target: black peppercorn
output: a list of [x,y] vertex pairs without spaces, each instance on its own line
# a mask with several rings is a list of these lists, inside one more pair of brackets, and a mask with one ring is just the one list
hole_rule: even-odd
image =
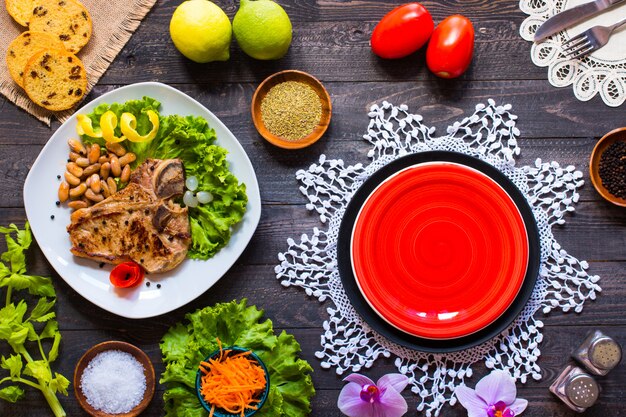
[[618,141],[610,145],[602,154],[600,158],[599,169],[599,175],[603,185],[610,193],[619,198],[626,199],[626,142],[622,142]]

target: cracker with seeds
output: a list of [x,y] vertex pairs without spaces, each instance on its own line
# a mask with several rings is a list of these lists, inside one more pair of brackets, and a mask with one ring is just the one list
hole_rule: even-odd
[[32,31],[38,31],[50,33],[62,42],[67,50],[73,53],[77,53],[86,45],[90,38],[92,33],[92,20],[87,9],[82,4],[75,0],[36,0],[29,21],[29,29]]
[[64,50],[56,49],[46,49],[35,54],[28,62],[24,70],[24,88],[30,99],[40,106],[53,111],[65,110],[71,108],[83,98],[87,87],[87,78],[85,69],[81,61],[72,53]]
[[23,88],[23,75],[24,69],[29,59],[36,53],[44,49],[64,49],[63,43],[48,33],[25,31],[11,42],[7,50],[6,61],[11,76],[16,83]]
[[18,23],[23,26],[28,26],[28,22],[35,6],[36,0],[5,0],[6,7],[7,11],[12,18]]

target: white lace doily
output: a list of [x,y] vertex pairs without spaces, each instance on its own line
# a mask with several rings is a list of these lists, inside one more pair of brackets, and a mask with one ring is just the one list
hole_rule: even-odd
[[[608,44],[591,54],[580,59],[568,59],[563,52],[562,43],[595,25],[608,26],[618,22],[626,16],[626,4],[622,4],[583,22],[532,46],[531,51],[531,59],[537,66],[548,67],[548,79],[551,84],[557,87],[573,86],[575,96],[582,101],[587,101],[599,94],[604,102],[611,107],[620,106],[626,99],[626,30],[619,30],[612,35]],[[562,11],[583,3],[589,0],[520,0],[520,9],[529,16],[520,26],[520,34],[525,40],[533,42],[533,37],[537,29],[550,17]]]
[[[371,107],[368,131],[364,138],[373,145],[368,155],[372,160],[366,167],[362,164],[348,165],[339,159],[328,159],[322,154],[318,163],[297,172],[296,177],[301,183],[300,191],[309,199],[306,209],[317,212],[325,228],[316,228],[309,234],[303,234],[298,241],[289,238],[286,252],[278,254],[279,263],[274,271],[284,287],[295,286],[302,287],[308,295],[330,303],[327,309],[330,318],[323,323],[324,334],[320,337],[322,350],[316,353],[323,368],[334,368],[338,374],[361,371],[372,366],[380,356],[395,357],[395,364],[400,372],[410,377],[411,390],[418,395],[418,410],[437,416],[445,403],[455,405],[454,388],[472,375],[472,364],[484,360],[487,367],[507,370],[523,384],[530,377],[539,381],[541,377],[538,361],[543,324],[538,317],[555,310],[581,312],[586,299],[594,299],[601,288],[596,284],[600,277],[587,275],[588,264],[571,256],[556,241],[551,231],[553,224],[564,224],[564,213],[573,211],[579,196],[577,190],[583,183],[582,174],[572,166],[562,167],[556,162],[547,163],[537,160],[533,166],[515,167],[515,158],[520,152],[517,142],[516,116],[510,112],[511,105],[497,106],[490,98],[488,105],[478,104],[473,115],[448,127],[446,136],[434,138],[435,129],[423,124],[421,116],[408,113],[407,105],[394,106],[386,102]],[[531,205],[540,231],[541,249],[540,275],[530,301],[511,327],[496,338],[472,349],[450,354],[426,354],[398,346],[371,329],[358,315],[350,303],[342,286],[337,267],[336,247],[341,219],[348,203],[356,190],[374,172],[391,161],[406,154],[428,150],[447,150],[460,152],[477,157],[493,165],[507,175],[523,193]]]

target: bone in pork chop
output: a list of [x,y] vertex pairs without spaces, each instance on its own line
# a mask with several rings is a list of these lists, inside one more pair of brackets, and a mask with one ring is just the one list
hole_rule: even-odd
[[184,174],[182,162],[178,159],[164,160],[148,159],[134,171],[128,186],[92,207],[78,210],[72,214],[68,230],[72,246],[71,251],[76,256],[92,259],[96,261],[117,264],[128,261],[133,261],[139,264],[149,273],[165,272],[175,268],[185,259],[190,243],[190,233],[188,210],[175,203],[172,199],[184,193]]

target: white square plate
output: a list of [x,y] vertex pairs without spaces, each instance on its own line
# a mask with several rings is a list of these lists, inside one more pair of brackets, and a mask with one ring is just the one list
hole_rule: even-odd
[[105,94],[80,109],[76,113],[89,113],[97,106],[103,103],[123,102],[148,96],[161,102],[161,114],[195,115],[205,118],[216,133],[217,139],[216,143],[228,150],[229,170],[245,185],[248,198],[247,210],[242,220],[233,230],[230,242],[213,257],[205,261],[188,259],[172,271],[162,274],[146,275],[153,284],[149,287],[144,284],[132,289],[118,290],[109,283],[110,265],[100,268],[97,262],[75,257],[69,252],[71,247],[66,228],[70,221],[70,211],[66,206],[56,207],[57,193],[60,182],[56,175],[63,175],[69,151],[67,143],[69,138],[76,137],[76,117],[70,118],[55,132],[41,152],[30,170],[24,185],[24,200],[26,213],[36,240],[47,259],[60,276],[75,290],[88,300],[106,310],[121,316],[135,319],[152,317],[169,312],[195,299],[217,282],[230,268],[246,248],[260,220],[261,202],[258,184],[253,167],[246,153],[236,138],[216,116],[194,99],[171,87],[160,83],[149,82],[126,86]]

